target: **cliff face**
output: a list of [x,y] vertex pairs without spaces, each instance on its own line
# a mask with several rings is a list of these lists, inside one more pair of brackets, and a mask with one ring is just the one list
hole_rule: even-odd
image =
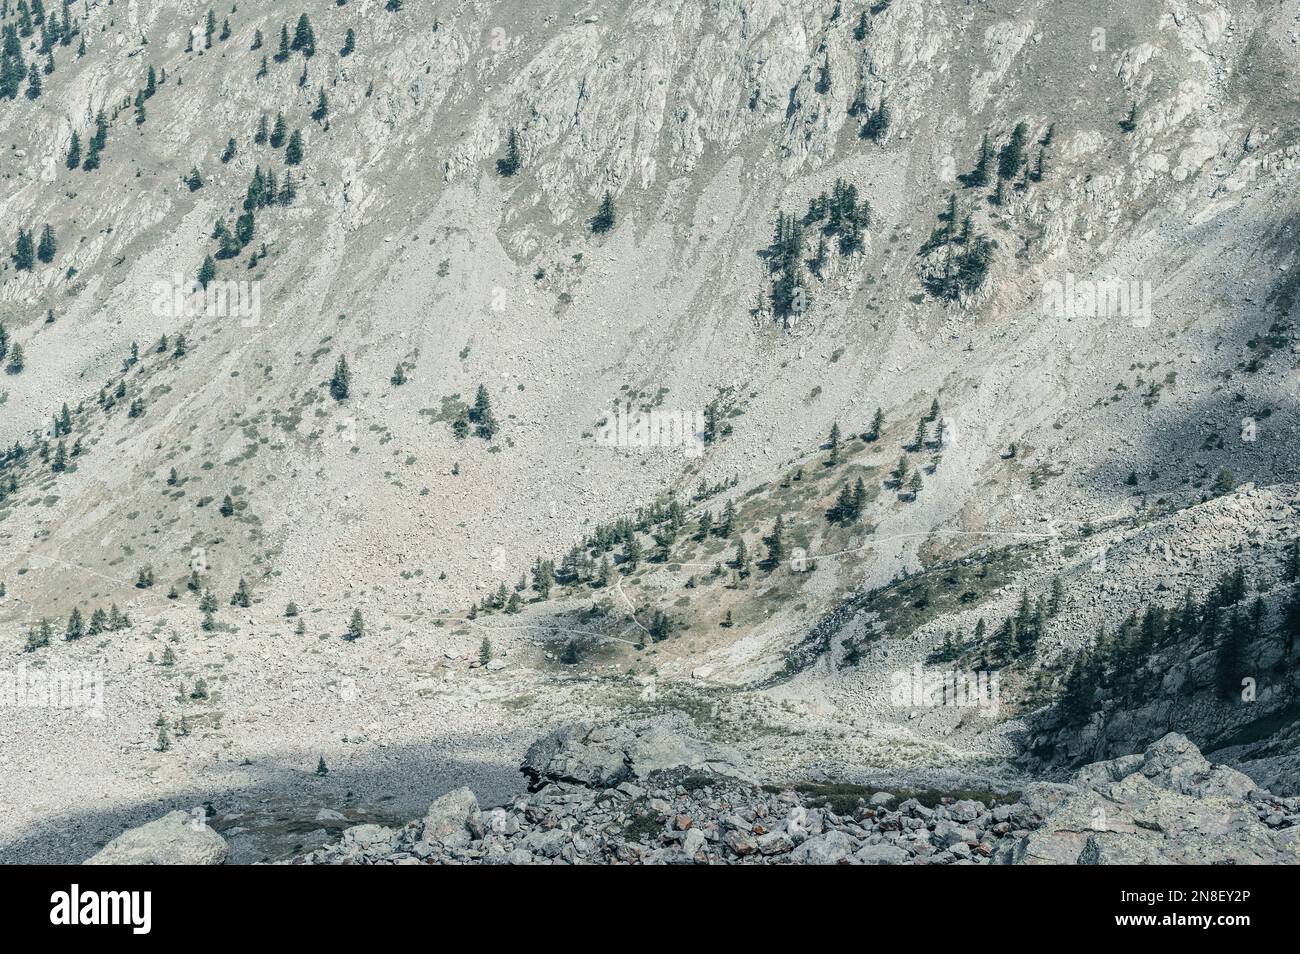
[[[122,811],[142,812],[155,717],[178,721],[201,677],[232,701],[203,746],[161,772],[174,788],[252,756],[339,763],[376,742],[469,746],[495,792],[539,719],[670,705],[744,725],[735,686],[756,687],[778,740],[753,743],[783,771],[1000,771],[1026,743],[1041,770],[1136,750],[1173,727],[1237,753],[1240,732],[1281,739],[1295,679],[1276,632],[1290,590],[1276,568],[1295,531],[1294,199],[1296,50],[1290,24],[1247,3],[1022,3],[687,0],[594,4],[309,2],[216,15],[209,46],[203,5],[136,1],[71,10],[78,31],[55,45],[39,96],[0,101],[0,212],[11,227],[57,237],[51,260],[0,265],[0,317],[25,366],[0,376],[0,445],[35,449],[0,473],[0,632],[18,660],[33,625],[58,620],[42,661],[104,672],[128,689],[107,700],[112,718],[91,732],[33,713],[19,767],[82,757],[87,779],[110,776],[122,751],[136,762]],[[1269,632],[1254,644],[1263,706],[1233,715],[1173,693],[1136,701],[1084,728],[1027,718],[1099,624],[1192,587],[1202,594],[1229,565],[1227,546],[1264,582]],[[1069,598],[1031,659],[1006,677],[1008,721],[892,705],[891,675],[930,658],[945,636],[1011,615],[1021,592],[1046,593],[1062,577]],[[694,418],[712,404],[725,425],[697,454],[670,447],[610,448],[598,438],[617,408]],[[593,565],[549,589],[526,579],[518,617],[490,611],[497,590],[621,518],[636,520],[644,561],[625,560],[624,545],[580,548]],[[899,613],[853,601],[929,572],[963,578],[953,596]],[[217,283],[256,297],[256,312],[175,306],[211,254]],[[732,578],[737,537],[759,558],[779,514],[802,561]],[[270,171],[292,200],[254,203],[243,248],[222,258],[216,224],[237,232],[249,186]],[[1168,647],[1147,668],[1189,688],[1205,684],[1208,648]],[[116,604],[132,626],[64,644],[67,617]],[[488,440],[455,428],[482,386],[500,428]],[[827,520],[842,486],[863,478],[865,501],[853,521]],[[98,169],[68,168],[73,133],[85,158],[101,112],[106,126]],[[1146,544],[1173,555],[1090,566],[1101,543],[1135,555]],[[773,234],[780,215],[803,223],[803,248],[788,257]],[[684,508],[671,533],[636,510],[672,498]],[[731,499],[741,513],[732,535],[696,531]],[[45,63],[39,24],[20,44],[25,65]],[[617,214],[608,232],[591,229],[606,192]],[[470,667],[486,638],[504,670]],[[352,374],[343,400],[329,386],[341,357]],[[358,608],[370,639],[338,640]],[[826,460],[832,424],[843,429],[843,459]],[[649,640],[655,612],[666,613],[673,638]],[[203,591],[216,594],[215,628],[204,629]],[[514,129],[520,168],[499,174]],[[786,265],[799,286],[784,307],[779,286]],[[285,143],[257,135],[283,113]],[[596,585],[602,556],[612,560],[614,581]],[[878,406],[884,433],[863,441]],[[974,174],[987,135],[987,182]],[[1271,781],[1289,764],[1265,753]]]

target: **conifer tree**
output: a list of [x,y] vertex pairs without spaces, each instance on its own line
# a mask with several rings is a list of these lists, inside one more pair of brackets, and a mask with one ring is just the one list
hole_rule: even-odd
[[345,39],[342,47],[339,52],[340,57],[345,57],[351,54],[355,49],[355,34],[353,28],[348,28],[345,35]]
[[52,228],[47,222],[43,228],[36,252],[37,258],[42,262],[48,264],[52,262],[58,245]]
[[302,52],[305,57],[311,57],[315,51],[315,43],[314,32],[306,13],[302,13],[297,22],[292,43],[290,48],[294,51]]
[[511,126],[507,134],[506,156],[497,160],[497,169],[499,174],[504,177],[510,177],[516,174],[521,166],[521,157],[519,148],[517,130]]
[[340,403],[348,398],[350,391],[350,371],[344,356],[340,356],[329,384],[329,389],[331,396]]
[[912,472],[909,484],[909,489],[914,500],[919,496],[923,483],[920,470]]
[[786,548],[784,537],[784,524],[783,515],[778,514],[771,533],[764,541],[767,547],[767,563],[770,569],[776,569],[785,558]]
[[68,151],[65,160],[65,164],[68,169],[75,169],[79,167],[81,163],[82,155],[81,144],[79,135],[73,130]]
[[290,136],[285,151],[285,160],[288,166],[294,166],[302,162],[304,155],[304,151],[303,138],[299,129],[295,129]]
[[1012,179],[1016,176],[1025,160],[1025,143],[1027,135],[1027,125],[1022,121],[1015,126],[1008,142],[1004,145],[999,154],[998,171],[999,180],[1007,180]]
[[1136,130],[1137,120],[1137,107],[1135,102],[1132,103],[1129,111],[1125,119],[1120,121],[1118,125],[1126,133],[1131,133]]
[[22,271],[30,271],[33,267],[35,255],[33,238],[31,232],[19,227],[14,252],[12,256],[16,269]]
[[319,89],[316,107],[311,114],[311,118],[318,123],[324,121],[328,115],[329,108],[327,97],[323,86]]
[[364,634],[364,624],[361,609],[357,608],[354,610],[344,636],[344,639],[350,642],[361,638]]
[[984,187],[990,182],[990,167],[992,159],[992,151],[988,135],[986,132],[982,138],[975,166],[963,179],[965,185],[972,187]]
[[892,118],[892,112],[886,101],[882,95],[879,106],[868,118],[860,132],[860,138],[867,139],[878,143],[883,139],[891,124]]
[[474,406],[469,413],[469,420],[475,424],[475,432],[477,436],[486,440],[491,440],[499,429],[492,410],[489,394],[485,386],[480,384],[477,390]]
[[607,189],[598,211],[591,221],[591,229],[593,233],[600,234],[606,233],[614,227],[616,219],[615,207],[611,193]]

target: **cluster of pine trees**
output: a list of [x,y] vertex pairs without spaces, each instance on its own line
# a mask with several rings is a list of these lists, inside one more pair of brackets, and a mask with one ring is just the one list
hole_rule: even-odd
[[[1260,594],[1251,601],[1244,572],[1240,566],[1229,572],[1199,601],[1189,589],[1179,607],[1148,605],[1140,615],[1136,610],[1111,632],[1102,627],[1092,645],[1079,652],[1068,667],[1058,708],[1068,724],[1081,725],[1111,700],[1126,705],[1162,692],[1162,673],[1148,669],[1146,663],[1155,653],[1174,645],[1207,645],[1216,653],[1215,679],[1218,693],[1226,702],[1239,698],[1245,677],[1260,675],[1249,658],[1249,643],[1262,637],[1269,627],[1269,612]],[[1282,579],[1290,585],[1275,632],[1283,642],[1283,665],[1296,665],[1295,645],[1300,633],[1300,542],[1294,542],[1287,548]]]
[[31,271],[36,261],[48,264],[52,262],[58,246],[53,228],[47,222],[41,231],[39,242],[35,239],[32,231],[19,227],[12,258],[16,269],[20,271]]
[[[75,641],[88,636],[94,636],[109,632],[114,632],[129,628],[131,624],[129,617],[120,611],[115,603],[107,612],[101,608],[95,608],[87,620],[79,608],[74,607],[70,614],[64,630],[63,638],[68,641]],[[54,630],[48,619],[43,618],[28,628],[25,651],[31,653],[38,649],[48,647],[54,635]]]
[[[24,0],[19,0],[16,9],[17,21],[4,26],[0,43],[0,98],[16,98],[21,88],[29,99],[37,99],[43,92],[42,75],[51,75],[55,70],[54,50],[57,45],[67,46],[81,33],[71,13],[69,0],[63,0],[61,13],[56,11],[47,14],[42,0],[33,0],[30,5]],[[24,42],[35,35],[39,26],[39,39],[34,45],[39,55],[45,58],[42,66],[38,67],[36,62],[26,63],[23,53]],[[85,42],[82,36],[78,50],[78,56],[85,55]],[[8,16],[7,3],[4,12]]]
[[[829,239],[843,256],[859,253],[864,247],[864,232],[870,227],[872,215],[869,200],[859,199],[856,186],[838,178],[830,194],[823,192],[811,200],[805,215],[801,218],[778,211],[772,242],[764,252],[772,278],[770,295],[773,315],[786,327],[809,309],[811,299],[804,273],[805,269],[821,280],[829,257]],[[819,226],[818,243],[811,259],[805,260],[805,227]]]
[[100,167],[100,156],[107,143],[108,121],[102,109],[97,112],[95,123],[95,131],[88,141],[84,157],[82,153],[82,146],[79,134],[73,131],[65,161],[66,166],[70,169],[81,168],[86,171],[92,171]]

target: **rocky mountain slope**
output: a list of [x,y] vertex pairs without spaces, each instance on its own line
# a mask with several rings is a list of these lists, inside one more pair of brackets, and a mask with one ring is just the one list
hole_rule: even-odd
[[[79,860],[125,826],[206,801],[233,813],[288,800],[356,822],[395,825],[446,791],[469,784],[487,805],[519,793],[518,760],[543,723],[647,718],[678,735],[736,747],[758,781],[1020,789],[1035,777],[1137,752],[1174,729],[1279,794],[1294,795],[1296,662],[1289,549],[1296,537],[1295,105],[1287,95],[1300,63],[1292,14],[1243,2],[629,1],[609,4],[304,2],[290,10],[139,1],[2,11],[27,75],[0,105],[3,220],[34,243],[0,265],[0,447],[13,448],[0,463],[0,642],[13,678],[88,672],[103,690],[91,714],[27,704],[0,723],[0,858]],[[996,707],[898,695],[915,667],[997,675]],[[1104,626],[1138,663],[1102,644],[1085,712],[1064,712],[1071,670]],[[618,430],[618,419],[652,411],[708,433],[673,442]],[[1124,618],[1177,611],[1191,592],[1198,620],[1133,643]],[[185,290],[211,256],[211,285],[255,298],[256,309],[199,306]],[[1215,587],[1239,568],[1247,585],[1228,603]],[[482,393],[495,426],[472,412]]]

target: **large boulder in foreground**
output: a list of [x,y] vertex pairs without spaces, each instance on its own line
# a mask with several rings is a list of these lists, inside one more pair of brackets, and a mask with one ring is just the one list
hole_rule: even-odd
[[432,802],[426,814],[423,826],[423,837],[428,842],[440,842],[464,835],[467,842],[469,823],[474,816],[479,814],[479,806],[474,792],[467,787],[462,786],[439,797]]
[[[1247,776],[1233,769],[1208,762],[1192,742],[1178,733],[1169,733],[1141,753],[1089,765],[1077,772],[1070,790],[1062,794],[1063,786],[1051,786],[1040,801],[1046,806],[1040,826],[1015,844],[1008,860],[1015,864],[1300,864],[1300,842],[1294,829],[1274,831],[1261,818],[1252,799],[1257,795],[1268,797]],[[1025,802],[1035,801],[1037,785],[1027,788]]]
[[555,729],[529,747],[521,766],[534,790],[551,782],[579,784],[597,788],[613,788],[622,783],[645,778],[655,772],[682,768],[749,781],[749,775],[740,768],[740,756],[726,747],[702,743],[660,725],[636,728],[608,725],[595,726],[579,722]]
[[88,865],[218,865],[227,861],[228,847],[225,839],[201,820],[197,821],[194,815],[177,810],[139,827],[127,830],[107,843],[104,848],[84,863]]

